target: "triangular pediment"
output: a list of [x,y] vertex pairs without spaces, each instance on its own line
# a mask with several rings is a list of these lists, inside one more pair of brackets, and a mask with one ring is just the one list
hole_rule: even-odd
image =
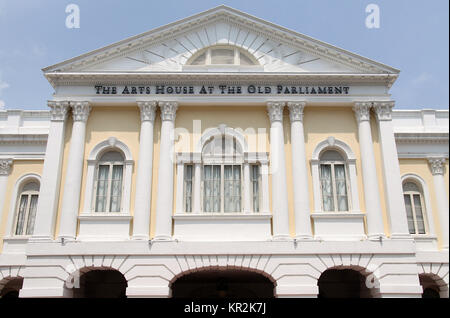
[[237,47],[251,55],[260,64],[255,68],[246,68],[245,71],[269,72],[366,74],[397,74],[398,70],[306,36],[286,29],[225,6],[221,6],[210,10],[119,42],[106,47],[49,67],[44,69],[44,73],[61,72],[85,72],[89,73],[106,72],[186,72],[186,64],[193,55],[207,47],[218,45],[228,45]]

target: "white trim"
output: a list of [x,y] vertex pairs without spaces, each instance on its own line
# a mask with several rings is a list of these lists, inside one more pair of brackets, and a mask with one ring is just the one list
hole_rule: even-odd
[[114,137],[111,137],[106,140],[98,144],[92,149],[88,158],[87,165],[84,205],[82,215],[88,215],[93,212],[94,208],[93,198],[95,193],[94,189],[96,169],[100,155],[104,152],[110,150],[120,150],[124,156],[123,185],[123,190],[121,204],[121,213],[126,215],[130,214],[131,191],[132,175],[132,171],[134,162],[129,149],[126,144],[118,140]]
[[[16,209],[18,202],[18,197],[20,188],[28,181],[37,180],[41,189],[41,176],[37,174],[33,173],[29,173],[24,175],[17,179],[14,186],[13,193],[10,202],[9,215],[8,213],[7,226],[5,232],[5,237],[15,237],[13,227],[15,223]],[[20,237],[30,237],[28,236],[17,236]]]
[[190,219],[203,220],[209,220],[232,219],[271,219],[273,215],[265,213],[223,213],[187,213],[177,214],[173,215],[173,219],[186,220]]

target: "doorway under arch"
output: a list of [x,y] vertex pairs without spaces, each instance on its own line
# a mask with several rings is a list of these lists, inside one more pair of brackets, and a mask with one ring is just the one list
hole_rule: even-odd
[[171,285],[172,293],[172,298],[273,298],[274,294],[275,284],[268,278],[262,274],[246,270],[228,269],[206,269],[184,275],[175,280]]
[[116,270],[110,269],[94,269],[81,274],[80,279],[80,288],[73,288],[73,298],[126,298],[126,294],[127,282],[123,274]]
[[438,281],[439,279],[430,275],[422,274],[419,277],[420,285],[421,285],[423,289],[422,298],[441,298],[441,293],[446,292],[439,286]]
[[372,292],[366,285],[366,277],[356,270],[352,269],[329,269],[321,274],[318,282],[319,290],[318,298],[372,298]]

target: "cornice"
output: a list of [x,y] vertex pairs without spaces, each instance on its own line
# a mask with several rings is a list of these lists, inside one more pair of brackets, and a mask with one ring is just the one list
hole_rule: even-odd
[[46,144],[48,138],[48,134],[0,134],[0,143],[3,144]]
[[394,133],[396,142],[401,143],[420,143],[427,144],[431,143],[436,144],[444,144],[449,143],[449,133]]
[[249,83],[256,84],[266,84],[270,82],[276,82],[282,84],[315,84],[338,85],[343,86],[351,84],[355,84],[368,83],[372,84],[377,83],[381,85],[391,85],[398,75],[380,74],[329,73],[291,73],[257,72],[252,73],[242,72],[210,73],[172,72],[73,72],[66,72],[64,73],[56,72],[46,74],[47,79],[54,87],[58,85],[64,86],[77,85],[95,85],[101,83],[104,85],[115,85],[124,84],[128,85],[149,83],[150,84],[170,85],[204,84],[205,81],[219,81],[228,85]]

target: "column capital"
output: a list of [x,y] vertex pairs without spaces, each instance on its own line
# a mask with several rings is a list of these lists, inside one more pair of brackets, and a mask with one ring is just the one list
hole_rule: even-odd
[[9,175],[10,171],[11,171],[11,167],[13,163],[13,160],[11,159],[0,159],[0,176],[5,175]]
[[271,122],[282,121],[283,119],[283,111],[285,104],[285,102],[267,102],[267,107],[269,118]]
[[353,108],[353,112],[354,110],[356,118],[358,122],[358,123],[362,121],[370,121],[370,109],[372,105],[372,102],[355,102]]
[[70,105],[72,108],[73,121],[79,121],[86,122],[88,118],[91,108],[91,107],[87,101],[72,101],[71,100]]
[[141,120],[141,122],[148,121],[154,122],[156,109],[157,107],[157,102],[155,101],[138,101],[137,103],[140,110]]
[[378,121],[388,121],[392,120],[392,108],[394,107],[395,103],[394,101],[374,101],[373,103],[373,107],[376,114],[376,117]]
[[47,103],[49,108],[50,108],[51,121],[65,121],[67,117],[67,115],[69,108],[69,102],[67,101],[48,101]]
[[306,102],[304,101],[299,101],[297,102],[289,102],[287,103],[290,113],[290,121],[292,122],[299,121],[303,121],[303,115],[304,107],[306,106]]
[[173,101],[165,101],[163,102],[158,102],[159,106],[161,110],[161,119],[164,121],[170,121],[174,122],[176,117],[176,112],[178,108],[178,103]]
[[445,166],[446,158],[442,157],[428,157],[428,162],[429,162],[432,174],[433,175],[444,175],[445,171]]

